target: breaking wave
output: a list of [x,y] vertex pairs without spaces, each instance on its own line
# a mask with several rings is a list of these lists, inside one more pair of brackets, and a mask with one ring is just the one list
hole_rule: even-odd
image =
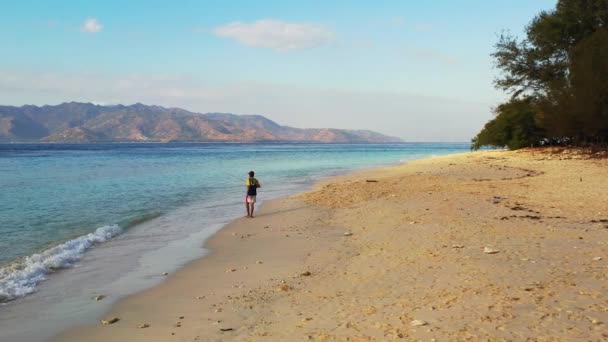
[[72,267],[77,261],[81,259],[85,252],[92,247],[97,244],[105,242],[119,234],[123,231],[121,227],[116,225],[101,227],[90,233],[65,242],[61,244],[48,249],[40,253],[29,256],[17,262],[8,265],[0,269],[0,303],[9,301],[26,295],[36,291],[36,286],[42,281],[46,279],[47,275],[61,269]]

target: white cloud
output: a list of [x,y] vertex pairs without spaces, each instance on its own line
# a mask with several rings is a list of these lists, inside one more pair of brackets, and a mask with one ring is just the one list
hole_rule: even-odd
[[400,27],[401,27],[406,23],[405,18],[401,17],[394,17],[389,20],[390,25],[397,28]]
[[279,51],[283,51],[312,48],[326,44],[332,41],[334,37],[334,32],[323,26],[318,24],[308,23],[292,23],[278,20],[267,19],[256,21],[252,23],[235,22],[220,26],[213,29],[211,32],[217,36],[233,39],[242,44],[249,46],[261,48],[267,48]]
[[417,31],[422,32],[429,31],[433,30],[433,26],[432,25],[424,24],[419,24],[414,27],[414,29]]
[[89,18],[84,21],[84,22],[81,28],[82,32],[92,33],[96,33],[100,32],[103,28],[103,25],[95,18]]
[[438,62],[444,64],[456,64],[462,61],[459,56],[443,52],[439,50],[430,48],[406,48],[404,51],[405,56],[409,59],[414,60],[429,62]]

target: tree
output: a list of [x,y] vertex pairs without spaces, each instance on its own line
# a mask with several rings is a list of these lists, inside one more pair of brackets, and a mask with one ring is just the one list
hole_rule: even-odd
[[497,67],[503,71],[503,76],[495,81],[496,86],[512,94],[516,97],[522,94],[545,95],[553,88],[558,87],[568,86],[573,49],[578,44],[598,30],[608,25],[608,0],[559,0],[555,10],[550,12],[544,11],[535,17],[526,29],[526,39],[519,41],[510,35],[502,34],[496,46],[496,51],[493,55]]
[[591,140],[591,142],[604,142],[608,135],[608,31],[602,28],[596,31],[588,38],[579,43],[573,50],[573,62],[571,70],[572,94],[569,99],[575,103],[569,105],[574,116],[578,118],[580,129],[579,135]]
[[[513,132],[515,125],[525,125],[518,128],[523,131],[527,130],[528,121],[522,119],[532,113],[535,125],[544,134],[547,141],[583,144],[589,142],[602,143],[608,140],[608,0],[559,0],[554,11],[543,11],[536,16],[526,28],[526,37],[522,41],[505,34],[501,35],[493,55],[496,65],[503,73],[495,82],[496,87],[512,94],[512,100],[506,104],[513,110],[519,109],[525,111],[517,115],[512,114],[503,116],[514,121],[509,124],[500,124],[502,128]],[[490,126],[483,129],[499,129],[496,121],[502,112],[499,107],[497,117],[490,122]],[[532,112],[524,106],[516,105],[520,100],[532,102],[534,108]],[[485,139],[478,135],[475,146]]]
[[530,97],[525,99],[514,99],[497,107],[495,111],[496,117],[488,122],[476,137],[472,141],[472,149],[477,150],[483,146],[504,147],[511,149],[515,149],[533,146],[537,146],[543,143],[544,139],[543,131],[537,125],[535,121],[536,105]]

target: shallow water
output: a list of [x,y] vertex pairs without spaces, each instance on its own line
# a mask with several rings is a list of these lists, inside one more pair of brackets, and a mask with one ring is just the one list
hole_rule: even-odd
[[[246,173],[252,168],[263,185],[260,198],[272,198],[302,190],[318,178],[362,168],[391,164],[422,157],[468,151],[467,143],[405,143],[401,144],[106,144],[69,145],[55,144],[0,144],[0,234],[0,303],[0,341],[43,340],[67,326],[88,322],[102,312],[115,300],[139,289],[156,284],[164,278],[160,275],[206,253],[200,246],[202,242],[228,221],[241,215]],[[112,294],[108,299],[91,306],[91,297],[99,293]],[[36,332],[31,329],[35,320]]]

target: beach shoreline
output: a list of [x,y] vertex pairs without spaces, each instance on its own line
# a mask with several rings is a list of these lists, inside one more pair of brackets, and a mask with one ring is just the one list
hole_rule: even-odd
[[[601,177],[606,161],[549,158],[529,152],[493,151],[433,157],[394,166],[364,170],[319,181],[312,190],[266,202],[255,219],[236,219],[210,238],[204,246],[212,253],[186,265],[159,285],[120,300],[104,317],[120,319],[110,326],[97,323],[68,330],[56,337],[56,341],[270,340],[342,340],[409,339],[420,340],[454,338],[514,339],[533,336],[551,338],[605,338],[601,331],[608,320],[605,293],[604,259],[608,259],[604,221],[608,216],[607,183]],[[559,253],[567,247],[570,253]]]
[[[293,264],[310,256],[314,249],[302,248],[302,236],[302,231],[290,234],[291,230],[282,229],[278,223],[288,217],[293,225],[312,219],[319,220],[324,214],[306,205],[292,194],[284,197],[269,200],[256,210],[255,218],[239,218],[230,222],[205,241],[202,247],[210,252],[206,255],[189,262],[168,276],[164,282],[155,286],[135,293],[117,301],[103,317],[114,317],[114,312],[123,312],[123,308],[137,306],[144,302],[174,291],[173,286],[181,287],[185,283],[193,283],[199,281],[204,282],[198,290],[188,289],[195,291],[196,295],[179,298],[184,301],[194,301],[198,305],[208,305],[214,319],[207,322],[218,327],[229,325],[219,305],[211,302],[254,287],[251,283],[259,283],[270,272],[275,273],[277,278],[270,281],[295,275],[289,272]],[[57,336],[52,340],[80,340],[90,334],[89,329],[95,329],[99,322],[93,322],[90,326],[76,327]],[[254,252],[250,249],[234,251],[244,242],[257,236],[266,241],[257,241],[255,248],[262,246],[272,253],[267,257],[257,252],[255,260],[248,257]],[[295,240],[294,248],[300,248],[299,253],[295,253],[292,248],[285,253],[277,256],[270,248],[277,242],[281,242],[284,247]],[[177,310],[172,327],[176,328],[177,322],[181,322],[185,325],[192,313],[187,310]],[[154,320],[141,320],[125,318],[125,314],[120,317],[121,323],[130,322],[135,326],[145,324],[152,326]],[[323,236],[332,242],[341,237],[341,233],[337,231]],[[217,282],[213,280],[217,273],[230,276],[235,275],[236,279],[222,279]],[[247,282],[239,279],[243,273],[247,274]],[[135,317],[143,313],[137,310],[130,314]],[[263,272],[262,277],[255,277],[254,272]],[[143,334],[144,340],[151,337],[147,334]],[[203,275],[197,272],[204,269]],[[107,338],[100,335],[100,340]],[[168,308],[163,308],[164,313]]]

